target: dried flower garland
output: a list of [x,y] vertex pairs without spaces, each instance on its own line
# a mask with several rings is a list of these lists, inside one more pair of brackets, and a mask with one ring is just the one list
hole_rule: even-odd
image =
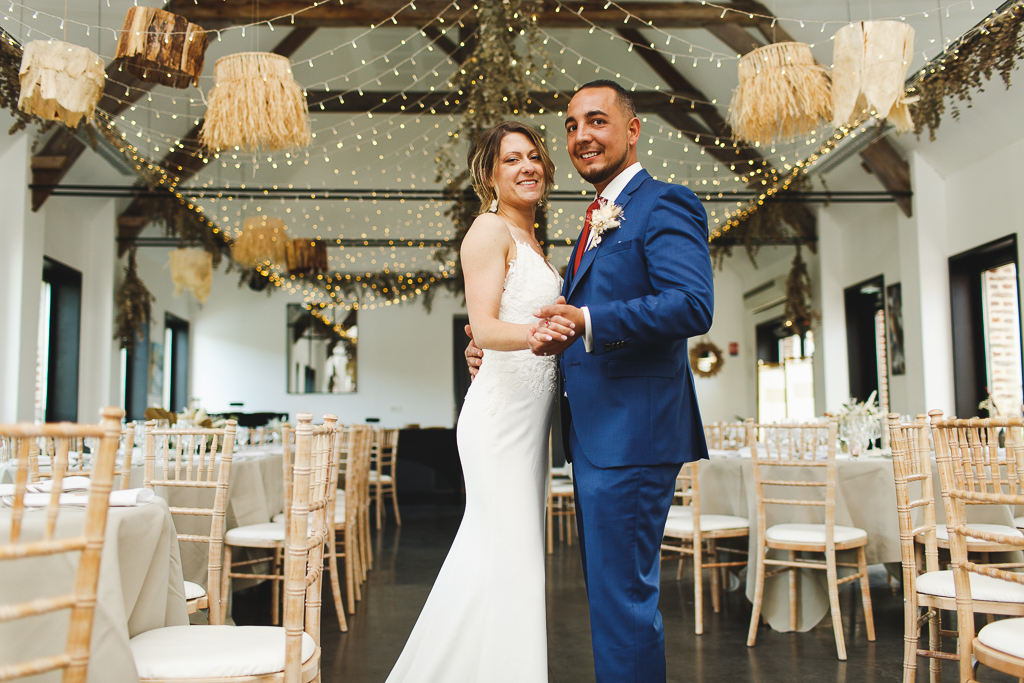
[[812,308],[811,281],[802,255],[799,243],[796,248],[796,254],[786,284],[786,300],[784,312],[786,326],[802,336],[821,318],[820,313]]
[[[462,240],[476,216],[477,199],[469,184],[469,172],[458,158],[458,151],[489,127],[508,119],[522,116],[529,101],[529,90],[541,88],[538,65],[548,63],[538,28],[532,17],[538,8],[538,3],[522,0],[504,0],[500,2],[478,3],[476,14],[478,25],[475,45],[470,55],[450,80],[450,87],[460,95],[465,108],[459,124],[439,150],[437,158],[437,181],[446,183],[445,196],[452,202],[444,214],[454,223],[455,235],[452,246],[436,250],[433,258],[443,264],[456,263],[443,284],[454,293],[464,293],[464,282],[459,255]],[[546,221],[538,217],[537,240],[545,244]],[[525,55],[520,53],[515,44],[520,37],[524,37],[527,47]]]
[[1024,37],[1021,32],[1024,21],[1024,5],[1016,3],[970,33],[956,46],[947,50],[946,55],[939,63],[921,71],[908,90],[908,94],[917,95],[920,99],[911,109],[915,135],[919,137],[926,127],[933,141],[946,108],[946,96],[950,97],[953,119],[959,118],[961,111],[958,103],[966,102],[969,109],[972,105],[972,93],[984,91],[984,82],[990,81],[994,73],[998,73],[1007,89],[1011,83],[1011,77],[1018,59],[1024,59]]
[[136,200],[140,215],[146,216],[151,223],[163,228],[166,235],[179,238],[182,245],[188,244],[199,245],[212,255],[212,267],[217,268],[221,260],[222,251],[227,245],[223,238],[213,231],[213,224],[208,221],[196,209],[194,205],[190,205],[184,200],[168,192],[166,196],[141,196]]
[[115,338],[119,340],[121,348],[132,348],[138,340],[143,340],[143,326],[148,324],[151,318],[151,306],[155,298],[138,275],[136,259],[137,248],[133,247],[129,253],[129,259],[124,278],[116,291],[116,302],[118,309]]

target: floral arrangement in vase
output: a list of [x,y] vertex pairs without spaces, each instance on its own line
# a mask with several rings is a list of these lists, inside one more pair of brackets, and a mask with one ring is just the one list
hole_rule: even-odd
[[881,436],[881,423],[882,413],[877,402],[877,392],[872,392],[864,402],[860,402],[856,399],[851,397],[848,402],[844,403],[837,415],[839,424],[839,438],[843,443],[848,453],[853,457],[857,457],[872,446],[875,439]]

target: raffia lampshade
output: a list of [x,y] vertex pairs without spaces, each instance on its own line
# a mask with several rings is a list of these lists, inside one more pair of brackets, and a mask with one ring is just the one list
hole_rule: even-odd
[[185,288],[202,304],[205,304],[210,294],[212,282],[212,254],[202,249],[178,249],[170,252],[169,259],[172,280],[175,286],[175,296],[179,296]]
[[198,86],[208,42],[204,29],[173,13],[150,7],[130,7],[127,13],[117,47],[115,60],[123,64],[125,70],[141,80],[176,88],[187,88],[190,82]]
[[771,44],[757,49],[740,58],[738,66],[739,84],[734,91],[728,114],[728,121],[737,137],[749,143],[768,143],[775,140],[785,140],[813,132],[821,120],[830,118],[832,110],[828,76],[826,70],[815,62],[809,46],[803,43],[787,42]]
[[904,98],[904,82],[913,54],[914,30],[907,24],[896,21],[869,21],[849,24],[838,31],[834,36],[832,86],[834,106],[832,123],[835,128],[854,123],[869,110],[874,109],[880,118],[886,118],[902,132],[909,131],[913,127],[907,104],[915,100]]
[[328,256],[326,243],[318,238],[314,239],[306,238],[294,238],[286,244],[286,257],[288,270],[291,275],[310,275],[327,272],[328,268]]
[[246,218],[243,223],[243,234],[236,240],[232,252],[232,257],[236,262],[245,267],[251,267],[266,261],[282,265],[286,263],[286,245],[289,238],[282,219],[264,216],[252,216]]
[[200,138],[207,149],[216,150],[236,147],[248,151],[270,151],[303,147],[309,143],[310,133],[307,103],[301,86],[294,80],[288,59],[277,54],[249,52],[231,55],[217,59],[214,72],[215,86],[208,92],[208,107]]
[[19,74],[21,90],[18,104],[21,110],[44,119],[58,121],[72,128],[77,127],[82,118],[90,121],[96,105],[102,94],[105,82],[104,65],[101,59],[87,48],[60,41],[32,41],[25,46]]

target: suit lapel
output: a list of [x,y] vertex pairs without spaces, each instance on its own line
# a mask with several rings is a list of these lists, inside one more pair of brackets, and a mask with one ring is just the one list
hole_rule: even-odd
[[[636,189],[647,179],[652,177],[642,168],[630,181],[617,198],[615,203],[623,208],[623,214],[628,218],[625,209]],[[584,252],[578,271],[571,281],[566,298],[568,300],[589,269],[600,249],[600,245]],[[586,245],[581,245],[578,241],[577,248],[586,248]],[[620,225],[615,231],[622,230],[624,226]],[[575,249],[572,257],[575,258]],[[607,240],[602,240],[603,245]]]

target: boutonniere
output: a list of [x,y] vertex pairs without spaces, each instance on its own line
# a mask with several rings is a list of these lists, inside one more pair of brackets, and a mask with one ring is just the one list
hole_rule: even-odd
[[599,207],[592,213],[591,220],[590,229],[593,236],[587,250],[597,247],[601,242],[604,234],[619,227],[623,218],[623,211],[622,207],[612,202],[602,202]]

